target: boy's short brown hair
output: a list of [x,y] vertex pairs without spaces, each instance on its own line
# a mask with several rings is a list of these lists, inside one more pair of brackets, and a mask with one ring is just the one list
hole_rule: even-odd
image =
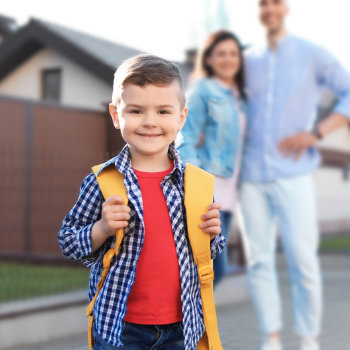
[[123,62],[116,71],[114,75],[112,102],[115,106],[119,103],[121,92],[127,83],[139,86],[144,86],[148,84],[153,84],[159,86],[165,86],[170,85],[173,81],[177,81],[179,83],[180,93],[179,99],[180,97],[181,106],[185,107],[185,95],[183,81],[179,68],[175,63],[157,56],[146,54],[141,54],[130,58]]

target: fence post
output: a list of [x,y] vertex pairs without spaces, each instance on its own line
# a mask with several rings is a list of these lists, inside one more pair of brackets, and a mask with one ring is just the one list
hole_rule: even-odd
[[25,102],[26,106],[25,111],[26,111],[25,140],[25,201],[24,215],[25,239],[25,254],[30,254],[32,249],[32,242],[31,221],[32,190],[33,192],[32,184],[33,162],[33,151],[34,113],[34,104],[31,102]]

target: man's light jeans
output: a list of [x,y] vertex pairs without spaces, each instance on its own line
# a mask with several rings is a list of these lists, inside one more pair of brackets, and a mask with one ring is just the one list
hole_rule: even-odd
[[319,262],[317,253],[319,241],[315,203],[314,190],[312,174],[278,180],[268,183],[254,183],[242,182],[241,187],[241,203],[243,218],[243,237],[245,242],[248,265],[248,279],[253,301],[257,312],[260,328],[263,334],[267,334],[280,330],[282,325],[281,305],[275,263],[276,237],[276,223],[278,223],[283,247],[288,264],[293,303],[295,332],[299,335],[305,337],[317,336],[320,332],[321,312],[321,280]]

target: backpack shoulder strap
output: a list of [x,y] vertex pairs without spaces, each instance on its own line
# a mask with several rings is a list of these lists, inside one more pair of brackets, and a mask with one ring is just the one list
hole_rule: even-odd
[[214,184],[215,179],[213,175],[187,162],[184,177],[184,187],[185,197],[184,202],[186,210],[187,224],[188,234],[195,262],[198,268],[198,273],[199,279],[204,321],[206,333],[198,344],[197,349],[213,349],[218,350],[222,349],[218,330],[213,289],[213,281],[214,277],[213,268],[213,261],[211,258],[210,239],[210,235],[202,230],[199,226],[202,221],[201,216],[208,210],[208,206],[213,202]]
[[198,266],[202,260],[211,261],[210,246],[210,235],[204,232],[199,228],[199,224],[202,222],[201,217],[208,210],[208,206],[213,202],[214,184],[215,179],[213,175],[192,164],[188,163],[186,165],[184,176],[184,187],[185,195],[184,202],[186,210],[187,223],[188,233],[195,261]]
[[113,164],[107,167],[99,174],[98,173],[100,169],[104,164],[104,163],[92,167],[92,168],[105,200],[109,198],[110,196],[114,195],[118,195],[122,197],[124,201],[125,205],[127,205],[128,201],[126,189],[124,183],[124,176],[117,170]]

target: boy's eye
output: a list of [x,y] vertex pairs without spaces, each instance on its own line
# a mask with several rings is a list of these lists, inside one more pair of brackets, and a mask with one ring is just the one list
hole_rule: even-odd
[[160,110],[159,113],[162,114],[170,114],[170,111],[166,110]]
[[135,110],[130,110],[130,113],[136,114],[140,114],[141,112],[141,110],[133,109]]

